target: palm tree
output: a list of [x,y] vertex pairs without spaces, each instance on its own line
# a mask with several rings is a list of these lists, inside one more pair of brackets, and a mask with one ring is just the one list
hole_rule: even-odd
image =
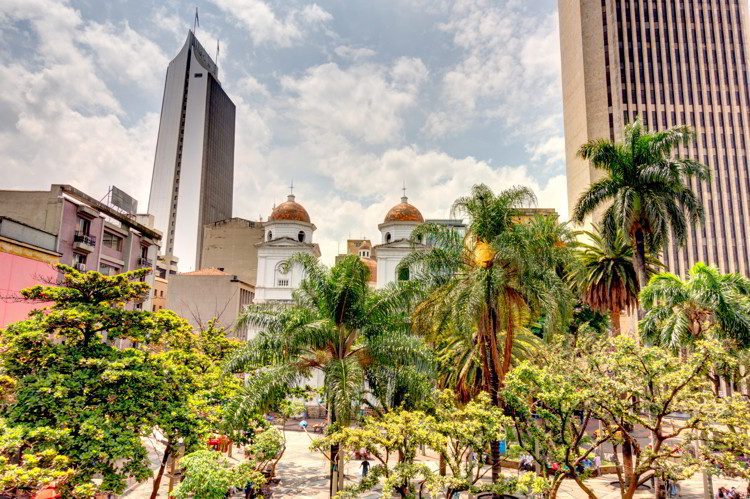
[[640,298],[646,313],[640,324],[641,335],[647,343],[677,350],[689,347],[695,342],[710,335],[729,343],[737,349],[744,349],[750,346],[750,280],[738,274],[721,274],[718,269],[698,262],[691,269],[688,278],[684,281],[669,272],[660,273],[652,277],[648,285],[641,291]]
[[689,144],[693,137],[692,130],[685,125],[658,132],[647,133],[639,118],[625,127],[624,142],[617,143],[604,139],[591,140],[580,147],[578,157],[590,161],[594,168],[604,171],[604,177],[594,183],[579,197],[573,212],[573,220],[579,223],[603,207],[602,228],[605,239],[614,240],[618,229],[622,230],[633,248],[634,263],[640,288],[646,285],[648,277],[646,258],[648,252],[657,253],[663,248],[671,232],[675,240],[681,244],[685,241],[688,226],[703,221],[704,211],[700,201],[688,184],[692,178],[706,181],[710,179],[709,169],[705,165],[690,159],[673,156],[676,146]]
[[[594,310],[610,314],[613,335],[618,336],[621,331],[620,312],[629,312],[637,308],[639,287],[637,274],[633,262],[633,248],[627,241],[622,231],[618,229],[613,240],[607,240],[602,236],[599,226],[595,225],[593,231],[581,231],[581,234],[589,241],[579,240],[576,244],[577,265],[573,265],[569,277],[574,286],[580,291],[582,301]],[[659,264],[656,260],[647,256],[647,272],[650,276]]]
[[[481,389],[488,391],[495,405],[501,405],[500,391],[511,365],[514,353],[519,353],[517,337],[527,331],[532,318],[545,310],[544,328],[548,331],[559,327],[571,314],[572,295],[560,276],[558,265],[559,255],[567,251],[566,240],[559,240],[558,226],[541,217],[521,224],[521,209],[536,201],[533,194],[528,188],[516,187],[494,194],[486,185],[475,185],[470,196],[457,199],[452,208],[453,215],[466,215],[469,219],[467,234],[463,238],[451,229],[431,224],[424,224],[416,229],[415,234],[432,243],[430,250],[412,253],[402,264],[414,270],[415,279],[426,287],[426,299],[415,308],[414,324],[417,331],[434,336],[445,334],[441,341],[459,346],[457,360],[460,369],[455,381],[469,395],[474,388],[470,385],[479,381]],[[492,444],[492,470],[493,482],[499,479],[500,461],[498,445]]]
[[[239,318],[240,325],[251,325],[261,330],[226,366],[227,371],[249,373],[249,378],[241,394],[233,401],[228,410],[230,419],[240,423],[252,414],[264,411],[285,395],[290,387],[306,382],[312,374],[322,373],[325,398],[331,425],[347,426],[353,421],[362,403],[368,370],[379,366],[392,369],[396,362],[402,365],[428,366],[430,362],[422,341],[408,334],[409,327],[393,328],[394,318],[404,314],[404,294],[397,289],[374,293],[368,286],[369,270],[356,255],[347,256],[329,270],[310,256],[299,254],[284,262],[287,267],[298,263],[306,275],[289,305],[269,304],[250,305]],[[332,496],[343,487],[343,457],[335,444],[330,450],[330,491]],[[400,397],[408,397],[409,384],[399,384],[397,379],[394,385],[401,389]]]

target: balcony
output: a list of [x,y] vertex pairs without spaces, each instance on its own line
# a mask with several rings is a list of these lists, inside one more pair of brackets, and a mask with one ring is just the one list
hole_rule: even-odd
[[141,257],[139,257],[137,261],[138,266],[142,268],[149,268],[153,267],[153,260],[147,258]]
[[96,237],[91,235],[76,231],[73,241],[73,248],[81,251],[88,252],[92,252],[96,245]]

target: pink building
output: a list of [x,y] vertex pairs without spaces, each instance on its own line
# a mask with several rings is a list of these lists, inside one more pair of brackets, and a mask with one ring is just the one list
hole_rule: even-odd
[[[153,269],[158,255],[161,233],[139,222],[149,217],[125,214],[69,185],[53,184],[49,191],[26,191],[10,190],[0,191],[0,217],[5,217],[25,226],[30,230],[35,229],[50,236],[43,247],[59,255],[59,262],[83,270],[94,270],[109,275],[146,267]],[[10,284],[9,270],[0,265],[0,287]],[[14,280],[30,279],[36,270],[24,267],[25,278],[20,271]],[[137,308],[152,309],[152,295],[142,303],[136,304]],[[153,287],[154,271],[145,280]],[[9,305],[7,299],[0,306]]]
[[55,251],[56,243],[56,236],[7,218],[0,217],[0,329],[13,322],[24,320],[30,311],[45,305],[41,303],[30,303],[19,300],[19,290],[55,280],[57,273],[53,265],[59,262],[60,254]]

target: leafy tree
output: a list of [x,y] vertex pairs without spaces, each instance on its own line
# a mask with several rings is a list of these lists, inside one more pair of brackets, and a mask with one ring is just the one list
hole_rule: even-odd
[[[362,493],[375,487],[382,477],[384,490],[395,492],[401,497],[413,497],[424,481],[431,477],[431,472],[416,465],[415,460],[419,446],[439,447],[443,446],[443,437],[435,431],[436,423],[434,418],[420,411],[411,411],[393,410],[378,418],[367,417],[361,427],[338,427],[324,438],[318,439],[311,445],[315,449],[321,449],[332,446],[337,446],[346,453],[365,448],[378,462],[360,484],[347,492],[352,493]],[[393,456],[397,459],[394,465]]]
[[[579,240],[576,246],[577,265],[571,267],[570,279],[581,294],[582,300],[594,310],[611,314],[613,336],[619,335],[621,330],[620,315],[622,311],[630,312],[637,307],[639,290],[638,277],[633,263],[632,248],[621,230],[616,231],[614,239],[606,240],[596,225],[593,231],[582,231],[582,235],[589,241]],[[653,269],[659,263],[649,258],[647,269],[648,274],[653,274]]]
[[[653,477],[679,479],[689,477],[701,468],[717,474],[717,462],[736,473],[743,469],[739,462],[740,457],[749,453],[747,434],[750,430],[747,401],[738,396],[719,398],[712,394],[706,374],[718,363],[727,361],[727,352],[715,342],[698,342],[691,354],[681,359],[660,348],[639,346],[630,338],[618,337],[613,344],[614,349],[605,348],[587,356],[587,386],[591,387],[590,400],[595,416],[602,421],[609,432],[617,432],[612,442],[623,447],[623,471],[618,470],[622,496],[628,499],[632,498],[638,486]],[[646,446],[642,446],[635,429],[642,428],[651,433],[651,442]],[[688,417],[684,420],[677,420],[672,415],[681,413]],[[691,447],[697,447],[697,451],[689,452]]]
[[248,483],[252,483],[253,489],[258,490],[264,485],[266,480],[262,473],[256,470],[254,462],[245,462],[232,466],[222,454],[209,450],[200,450],[187,455],[180,460],[180,464],[184,469],[183,480],[171,494],[176,499],[186,499],[192,497],[204,499],[225,499],[227,492],[232,488],[244,489]]
[[641,335],[648,343],[674,349],[693,346],[697,341],[713,336],[728,343],[731,347],[743,349],[750,347],[750,280],[738,274],[722,274],[715,268],[699,262],[693,266],[687,279],[683,280],[673,274],[665,272],[655,275],[641,293],[641,299],[646,312],[640,324]]
[[119,493],[124,489],[126,477],[144,480],[151,474],[141,436],[148,434],[156,423],[159,415],[175,406],[175,393],[162,366],[146,352],[134,349],[117,349],[109,344],[119,338],[144,343],[153,342],[180,329],[185,322],[169,312],[153,313],[125,308],[128,302],[141,299],[149,287],[138,280],[148,272],[144,269],[113,276],[105,276],[96,272],[81,273],[70,267],[58,265],[64,287],[38,286],[22,291],[24,298],[53,303],[47,311],[34,311],[27,320],[10,325],[0,333],[0,370],[13,380],[12,397],[6,397],[0,415],[11,429],[21,429],[28,438],[45,433],[50,439],[39,451],[52,451],[66,460],[66,467],[73,471],[62,485],[63,493],[70,494],[75,487],[92,486],[91,478],[102,477],[101,490]]
[[433,447],[444,460],[451,473],[444,481],[446,498],[451,498],[455,492],[466,491],[476,493],[482,490],[492,490],[492,487],[476,485],[486,472],[482,464],[482,457],[495,442],[505,439],[505,428],[510,422],[501,409],[493,405],[487,392],[482,392],[471,401],[462,406],[458,405],[455,393],[445,389],[439,395],[436,410],[436,431],[444,438],[439,447]]
[[[521,447],[539,463],[544,475],[551,478],[551,496],[554,497],[567,473],[589,498],[595,499],[597,495],[584,483],[587,473],[581,470],[584,460],[593,458],[596,447],[613,437],[609,431],[602,431],[593,438],[587,432],[587,427],[593,419],[595,406],[591,403],[592,389],[581,360],[574,351],[564,351],[559,355],[546,355],[537,364],[527,361],[515,368],[509,373],[503,396],[506,402],[506,409],[512,419],[515,432]],[[550,462],[556,462],[563,466],[556,471],[550,470]]]
[[[457,391],[470,396],[481,390],[487,391],[496,407],[502,403],[499,394],[514,357],[524,346],[523,340],[529,338],[528,325],[544,313],[544,333],[561,330],[571,315],[572,294],[561,278],[561,264],[567,259],[569,235],[562,226],[541,216],[523,223],[520,209],[536,200],[528,188],[517,187],[494,194],[486,185],[475,185],[470,195],[456,200],[452,208],[453,215],[466,215],[469,219],[466,237],[462,239],[452,230],[427,223],[417,228],[414,235],[433,242],[432,249],[413,253],[402,263],[415,270],[416,279],[427,287],[428,295],[415,311],[415,328],[427,336],[449,335],[434,342],[449,349],[442,356],[453,355],[459,368],[454,375]],[[498,447],[496,443],[492,447],[492,475],[494,483],[500,479],[500,459]],[[466,384],[480,382],[479,387]]]
[[[301,265],[305,276],[290,305],[256,305],[248,307],[241,318],[242,323],[252,325],[262,330],[227,365],[228,371],[249,373],[246,385],[230,410],[235,420],[267,410],[284,398],[292,386],[305,382],[311,374],[322,373],[324,380],[324,396],[332,426],[348,426],[356,416],[363,399],[364,383],[368,370],[376,366],[396,366],[411,362],[415,365],[428,363],[428,353],[421,341],[393,327],[393,315],[403,311],[404,297],[397,288],[375,293],[368,285],[369,269],[355,256],[346,257],[329,270],[311,257],[299,254],[285,262],[286,266]],[[332,495],[343,486],[343,457],[334,443],[330,449],[331,466],[330,471]]]
[[708,167],[691,159],[675,156],[674,149],[680,145],[687,145],[694,139],[690,127],[682,126],[648,134],[639,118],[625,127],[624,140],[616,143],[606,139],[594,139],[582,145],[577,153],[579,157],[589,161],[593,167],[603,172],[603,177],[592,184],[577,200],[572,219],[580,223],[587,217],[603,209],[602,226],[604,239],[612,242],[616,241],[618,229],[622,231],[632,246],[634,263],[640,288],[644,288],[648,280],[647,253],[656,254],[663,248],[671,233],[678,243],[685,242],[688,226],[702,222],[704,214],[702,204],[690,187],[690,180],[708,181],[710,176]]
[[241,385],[240,380],[233,376],[226,376],[222,369],[223,361],[241,346],[241,342],[227,337],[226,332],[213,318],[207,324],[205,328],[194,333],[186,323],[179,334],[174,334],[158,343],[146,346],[153,353],[153,360],[161,365],[171,387],[173,403],[169,410],[157,415],[156,425],[164,437],[164,450],[160,466],[154,479],[152,498],[157,497],[162,477],[168,461],[179,445],[184,446],[185,452],[189,453],[200,448],[209,434],[221,431],[230,435],[233,440],[242,440],[239,435],[226,426],[224,419],[224,406],[237,392]]

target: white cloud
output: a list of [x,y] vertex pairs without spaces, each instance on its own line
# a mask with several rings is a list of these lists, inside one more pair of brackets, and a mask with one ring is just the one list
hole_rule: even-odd
[[341,135],[364,141],[368,144],[382,144],[389,141],[398,141],[403,124],[403,113],[415,103],[419,87],[426,77],[427,69],[421,60],[412,58],[399,58],[391,67],[373,64],[363,64],[342,68],[332,62],[308,69],[302,78],[285,77],[281,79],[282,86],[294,96],[289,103],[290,112],[303,127],[313,134],[328,133]]
[[92,49],[97,65],[112,78],[121,83],[133,83],[153,92],[158,91],[164,80],[163,72],[168,62],[167,57],[155,43],[133,30],[126,21],[122,26],[116,26],[109,23],[102,24],[92,23],[86,26],[78,40]]
[[565,158],[565,149],[564,136],[552,136],[546,140],[531,146],[527,148],[531,154],[530,161],[541,161],[548,165],[552,165],[558,163],[563,162]]
[[[109,58],[119,56],[126,44],[135,41],[142,44],[134,50],[146,49],[145,57],[157,58],[151,62],[163,64],[157,49],[126,26],[122,29],[84,22],[77,11],[64,3],[45,0],[10,1],[5,3],[2,18],[3,23],[27,22],[33,34],[35,58],[17,58],[0,65],[0,107],[7,112],[0,126],[0,154],[5,158],[3,163],[4,185],[10,188],[48,188],[50,183],[70,183],[95,196],[104,194],[108,185],[115,183],[137,197],[145,208],[155,145],[158,116],[154,113],[148,113],[127,127],[121,120],[126,111],[99,75],[114,69],[119,62]],[[139,66],[124,75],[130,78],[145,78],[146,66]],[[98,65],[100,55],[105,66]]]
[[333,18],[329,13],[316,4],[309,4],[300,9],[290,9],[282,19],[267,3],[261,0],[213,0],[215,4],[225,12],[233,16],[249,33],[254,43],[258,45],[267,43],[287,47],[299,42],[307,31],[315,29]]
[[363,59],[374,57],[377,53],[377,52],[371,49],[362,47],[358,48],[345,45],[340,45],[335,48],[334,51],[338,56],[344,59],[355,61],[359,61]]
[[453,43],[462,53],[461,60],[443,74],[441,84],[441,100],[426,119],[423,130],[429,137],[438,138],[456,135],[475,123],[498,122],[504,129],[505,138],[533,143],[544,142],[552,135],[558,134],[562,124],[557,13],[542,16],[531,14],[532,2],[476,0],[457,0],[450,8],[450,19],[438,27],[452,36]]

